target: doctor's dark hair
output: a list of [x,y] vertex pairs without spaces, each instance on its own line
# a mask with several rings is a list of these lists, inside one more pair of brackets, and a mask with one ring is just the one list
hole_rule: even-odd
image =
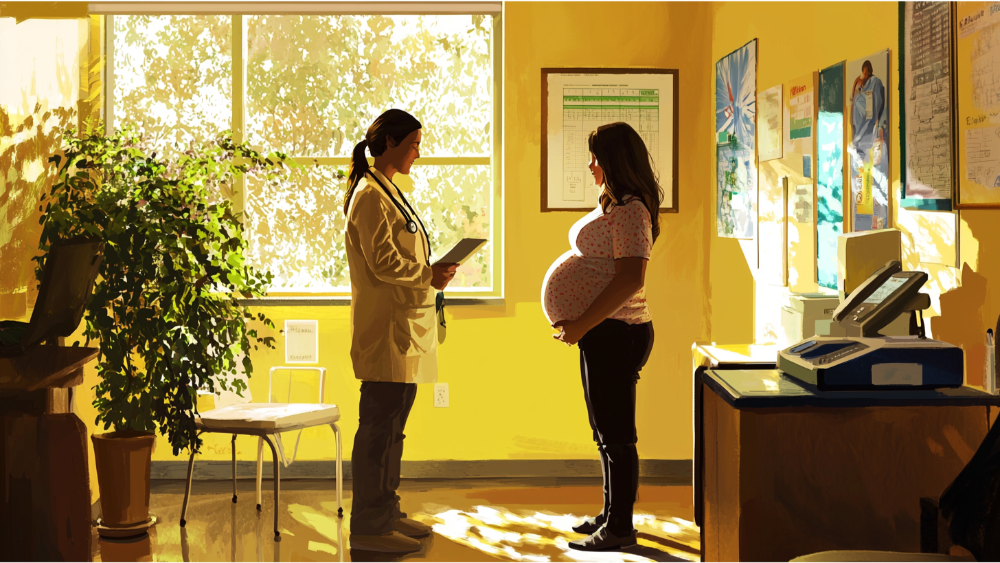
[[388,147],[388,139],[391,138],[396,145],[401,142],[412,132],[422,128],[421,123],[413,116],[405,111],[398,109],[390,109],[379,116],[368,129],[364,139],[356,145],[352,153],[350,169],[348,177],[348,188],[345,199],[344,212],[347,216],[349,206],[354,190],[370,169],[365,153],[366,147],[374,157],[381,156]]
[[603,210],[606,214],[613,205],[618,205],[631,196],[637,196],[649,212],[652,225],[653,241],[657,238],[660,232],[658,211],[663,199],[664,195],[647,149],[641,137],[631,126],[623,121],[599,126],[588,138],[588,148],[594,155],[604,174],[605,188],[600,197],[600,202]]

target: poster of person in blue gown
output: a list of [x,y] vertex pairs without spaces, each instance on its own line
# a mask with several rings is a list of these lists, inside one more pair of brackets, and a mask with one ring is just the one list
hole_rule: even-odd
[[870,56],[850,62],[847,69],[849,134],[850,176],[851,194],[853,198],[852,213],[853,232],[888,228],[888,218],[889,151],[889,114],[888,85],[889,51],[885,50]]

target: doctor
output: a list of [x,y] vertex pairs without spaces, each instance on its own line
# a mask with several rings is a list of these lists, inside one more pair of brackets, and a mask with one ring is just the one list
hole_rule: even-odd
[[[347,219],[346,246],[352,289],[351,315],[352,337],[351,356],[356,377],[361,380],[360,421],[352,453],[353,499],[350,527],[352,549],[385,553],[408,553],[420,550],[420,543],[413,538],[428,536],[431,528],[407,517],[399,508],[398,488],[405,426],[419,383],[433,383],[437,379],[435,290],[443,290],[455,275],[457,264],[429,265],[429,237],[420,216],[392,181],[396,173],[408,174],[414,160],[418,158],[422,124],[407,112],[392,108],[377,118],[353,152],[345,205]],[[374,157],[374,167],[369,167],[365,154],[366,147]]]

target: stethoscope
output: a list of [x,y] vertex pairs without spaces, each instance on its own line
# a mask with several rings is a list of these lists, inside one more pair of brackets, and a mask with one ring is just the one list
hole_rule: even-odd
[[[391,192],[378,178],[374,173],[370,173],[371,177],[376,181],[406,220],[406,230],[411,234],[417,234],[417,222],[418,222],[427,242],[427,252],[429,257],[430,251],[430,247],[429,236],[424,225],[416,212],[409,203],[398,187],[393,182],[389,181],[395,188],[401,200],[405,203],[405,207],[398,202]],[[412,219],[416,218],[416,222]]]

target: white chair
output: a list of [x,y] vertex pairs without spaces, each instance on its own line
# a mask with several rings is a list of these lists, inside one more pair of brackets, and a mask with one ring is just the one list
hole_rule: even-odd
[[[203,432],[232,434],[233,503],[237,503],[236,479],[237,475],[235,441],[238,434],[258,436],[256,487],[257,510],[261,511],[261,491],[263,444],[265,440],[272,451],[274,491],[274,532],[276,541],[280,541],[278,518],[280,479],[279,453],[286,468],[294,460],[298,445],[297,439],[291,461],[286,458],[281,440],[280,433],[328,424],[333,429],[336,440],[336,484],[338,517],[342,519],[342,442],[339,429],[336,423],[341,416],[337,405],[323,404],[326,369],[321,367],[298,367],[276,366],[269,371],[268,403],[252,403],[247,390],[247,397],[227,406],[216,405],[215,409],[201,413],[195,420],[197,427]],[[271,403],[273,375],[276,370],[301,371],[319,371],[319,404],[297,403]],[[192,451],[187,476],[187,484],[183,503],[180,524],[183,529],[192,485],[193,467],[195,455]],[[291,390],[291,376],[289,386],[289,397]]]

